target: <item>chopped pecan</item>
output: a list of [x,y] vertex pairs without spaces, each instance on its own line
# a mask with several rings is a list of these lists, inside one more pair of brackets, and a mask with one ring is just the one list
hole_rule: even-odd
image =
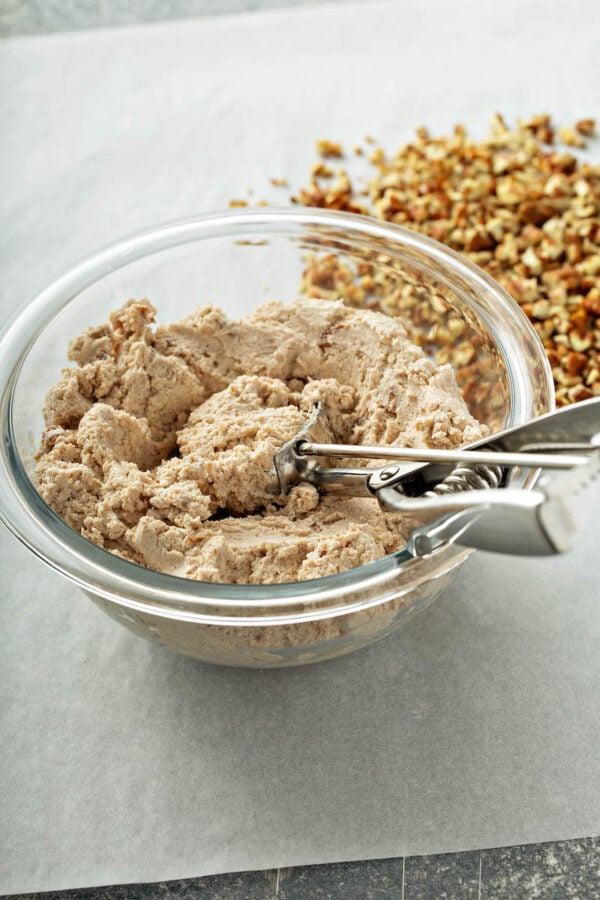
[[[557,406],[565,405],[591,395],[600,395],[600,166],[580,162],[575,153],[552,149],[555,131],[562,142],[577,150],[595,131],[594,119],[581,119],[572,127],[556,129],[546,113],[519,122],[514,129],[497,113],[492,119],[490,136],[474,142],[461,124],[448,137],[434,137],[423,127],[417,128],[415,140],[390,155],[380,146],[373,148],[369,159],[374,174],[367,190],[355,188],[345,171],[325,189],[314,178],[325,173],[318,163],[308,188],[297,192],[294,203],[365,213],[414,229],[466,254],[508,290],[529,317],[544,344],[555,378]],[[343,297],[349,304],[363,304],[405,317],[413,338],[441,361],[454,363],[464,394],[474,403],[488,403],[502,395],[484,379],[485,356],[455,323],[450,327],[450,312],[446,304],[434,302],[413,284],[401,285],[381,273],[377,265],[349,274],[346,266],[337,272],[317,265],[313,274],[308,266],[303,289],[319,296]],[[321,141],[317,147],[323,156],[341,154],[341,146]],[[373,138],[365,137],[366,144],[376,144]]]
[[316,148],[318,153],[323,157],[333,157],[338,158],[343,156],[343,152],[341,144],[325,139],[321,139],[317,141]]

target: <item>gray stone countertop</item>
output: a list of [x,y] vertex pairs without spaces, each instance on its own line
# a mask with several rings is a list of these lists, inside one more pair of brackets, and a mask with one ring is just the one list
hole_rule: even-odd
[[[229,874],[177,881],[104,887],[21,895],[22,900],[159,900],[190,900],[198,897],[207,900],[295,900],[341,898],[349,900],[374,900],[378,898],[397,898],[401,900],[443,900],[447,898],[473,898],[477,900],[569,900],[600,900],[600,837],[586,839],[423,857],[410,857]],[[111,0],[0,0],[0,37],[114,26],[204,15],[222,14],[290,6],[313,5],[341,0],[129,0],[125,5]]]
[[0,37],[45,33],[127,25],[145,22],[153,22],[207,15],[216,15],[295,6],[311,6],[339,2],[341,0],[128,0],[124,3],[117,0],[0,0]]
[[92,888],[69,891],[18,895],[23,900],[157,900],[289,900],[376,900],[381,897],[396,900],[530,900],[595,900],[600,897],[600,839],[587,839],[422,857],[411,857],[360,862],[353,862],[221,875],[177,881]]

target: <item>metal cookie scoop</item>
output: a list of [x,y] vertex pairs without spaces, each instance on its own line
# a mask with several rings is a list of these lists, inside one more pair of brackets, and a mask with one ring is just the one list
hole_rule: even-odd
[[[322,405],[317,404],[305,427],[274,456],[274,467],[280,491],[286,492],[295,484],[306,480],[321,491],[349,496],[374,496],[385,511],[416,514],[422,524],[413,533],[408,547],[414,555],[424,555],[445,541],[492,551],[522,555],[547,555],[569,550],[583,509],[575,509],[574,498],[600,475],[600,397],[542,416],[523,426],[508,429],[456,451],[332,444],[328,420]],[[336,468],[323,463],[328,458],[392,459],[396,462],[383,468]],[[508,486],[514,469],[544,469],[544,475],[533,491]],[[550,480],[546,470],[558,470],[562,473]]]

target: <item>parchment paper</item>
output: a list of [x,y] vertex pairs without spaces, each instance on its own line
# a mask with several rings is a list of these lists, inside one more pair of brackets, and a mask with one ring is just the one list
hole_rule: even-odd
[[[570,556],[536,561],[476,554],[443,597],[394,637],[348,658],[314,667],[270,672],[219,669],[178,658],[123,631],[2,530],[1,673],[1,768],[0,892],[14,892],[194,876],[222,871],[458,850],[586,836],[600,832],[599,702],[600,684],[598,520]],[[595,3],[513,0],[494,5],[474,0],[414,1],[288,11],[3,42],[1,49],[2,190],[1,311],[5,316],[81,255],[135,228],[224,205],[253,187],[272,197],[268,176],[284,176],[303,184],[316,136],[340,139],[350,148],[369,132],[388,146],[402,142],[421,121],[440,131],[462,119],[481,134],[490,113],[498,108],[510,117],[550,109],[563,123],[600,113]]]

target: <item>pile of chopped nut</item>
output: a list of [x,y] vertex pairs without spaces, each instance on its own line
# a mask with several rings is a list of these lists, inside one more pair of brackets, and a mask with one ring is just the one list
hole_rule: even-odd
[[[450,137],[432,138],[425,128],[417,128],[416,139],[389,156],[378,146],[367,157],[376,171],[366,191],[356,190],[346,170],[334,171],[322,161],[313,167],[310,185],[291,199],[301,205],[364,213],[414,229],[466,254],[501,284],[516,299],[538,333],[547,352],[555,380],[557,406],[600,395],[600,166],[581,162],[573,153],[554,148],[555,136],[568,147],[581,148],[595,132],[595,121],[587,119],[577,122],[574,128],[555,129],[548,114],[521,121],[515,129],[509,128],[500,115],[494,115],[490,136],[478,142],[469,138],[464,126],[457,126]],[[322,157],[334,158],[342,156],[342,147],[329,141],[318,141],[317,148]],[[335,282],[345,278],[344,272],[330,273]],[[354,280],[346,278],[349,292],[357,289]],[[312,276],[320,276],[317,263]],[[362,276],[369,278],[368,265]]]

